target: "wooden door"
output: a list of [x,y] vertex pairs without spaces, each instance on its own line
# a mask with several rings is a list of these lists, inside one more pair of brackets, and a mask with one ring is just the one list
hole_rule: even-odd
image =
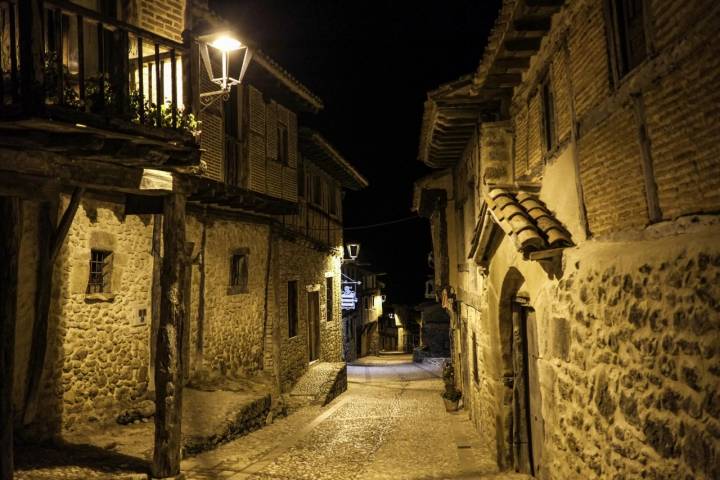
[[309,361],[313,361],[319,359],[320,349],[320,302],[319,291],[308,292],[308,320],[309,356]]
[[538,354],[538,344],[534,310],[524,305],[514,302],[512,308],[513,329],[512,336],[513,380],[513,462],[516,471],[533,475],[537,475],[541,467],[542,447],[544,432],[544,427],[541,412],[541,402],[537,364]]
[[537,363],[539,358],[539,354],[536,319],[534,310],[526,308],[523,309],[527,336],[527,347],[529,391],[530,441],[532,465],[532,474],[537,476],[541,470],[542,461],[544,430],[544,424],[541,411],[541,399],[540,386]]

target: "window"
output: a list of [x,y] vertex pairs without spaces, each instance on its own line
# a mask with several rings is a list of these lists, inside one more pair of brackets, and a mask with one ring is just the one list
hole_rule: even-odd
[[608,11],[611,22],[610,37],[611,50],[614,58],[614,76],[616,83],[642,62],[647,56],[647,45],[644,25],[645,19],[644,0],[609,0]]
[[543,125],[543,132],[546,151],[551,151],[555,146],[556,131],[554,97],[552,87],[549,76],[545,80],[542,86]]
[[287,165],[289,162],[289,151],[288,130],[287,126],[278,123],[277,130],[278,154],[278,160],[279,162]]
[[229,285],[228,294],[247,293],[248,289],[248,271],[249,253],[247,249],[240,249],[232,254],[230,260]]
[[289,328],[288,335],[289,337],[293,337],[297,336],[298,330],[298,309],[297,286],[297,281],[289,281],[287,287],[287,306],[288,328]]
[[112,251],[98,250],[93,249],[91,252],[89,277],[87,289],[87,293],[109,293],[110,289],[112,262]]
[[332,321],[334,314],[334,296],[333,281],[333,277],[326,277],[326,311],[327,321]]
[[478,364],[477,351],[477,342],[476,335],[474,332],[472,338],[473,343],[472,347],[473,355],[473,374],[475,383],[479,383],[480,379],[479,378]]

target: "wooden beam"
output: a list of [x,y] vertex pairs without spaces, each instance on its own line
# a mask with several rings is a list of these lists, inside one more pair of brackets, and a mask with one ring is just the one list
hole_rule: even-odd
[[522,75],[517,73],[506,73],[502,74],[489,74],[486,78],[484,85],[491,87],[513,87],[519,85],[522,81]]
[[156,393],[156,406],[152,476],[159,479],[180,477],[181,448],[182,391],[183,387],[181,361],[183,324],[186,320],[186,315],[184,298],[188,294],[185,290],[185,198],[182,194],[174,193],[167,196],[165,200],[163,234],[164,257],[162,263],[160,313],[157,338],[154,376]]
[[22,204],[19,197],[0,197],[0,480],[12,480],[14,468],[13,455],[13,391],[15,344],[15,334],[17,311],[18,273],[19,254],[22,232]]

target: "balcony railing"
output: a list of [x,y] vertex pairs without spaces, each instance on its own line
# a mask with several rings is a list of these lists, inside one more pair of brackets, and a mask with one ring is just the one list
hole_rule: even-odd
[[[193,132],[196,126],[195,120],[183,104],[183,61],[188,55],[186,47],[182,44],[64,0],[45,0],[42,9],[42,58],[34,63],[41,66],[34,78],[42,78],[43,109],[72,111],[128,120],[140,125],[169,128]],[[18,1],[0,1],[0,107],[6,109],[22,104],[22,86],[21,41],[19,12]]]

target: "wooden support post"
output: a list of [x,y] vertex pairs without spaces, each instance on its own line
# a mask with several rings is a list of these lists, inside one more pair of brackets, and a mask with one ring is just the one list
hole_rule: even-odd
[[164,211],[163,245],[164,251],[162,266],[161,285],[160,319],[157,339],[155,363],[155,385],[156,393],[155,438],[152,474],[155,479],[176,478],[180,475],[181,444],[182,390],[183,386],[181,366],[182,338],[181,334],[186,316],[184,298],[186,261],[185,256],[185,197],[180,193],[172,193],[165,198]]
[[160,283],[162,266],[162,255],[161,251],[162,237],[163,215],[157,214],[153,216],[153,226],[152,247],[153,265],[151,291],[151,341],[150,348],[151,354],[150,358],[151,368],[151,390],[154,390],[154,367],[156,359],[156,355],[157,335],[159,327],[160,315],[161,291]]
[[14,467],[13,458],[13,391],[16,313],[18,286],[18,261],[22,228],[22,206],[19,197],[0,197],[0,480],[12,480]]
[[72,196],[60,222],[56,227],[57,205],[45,204],[39,209],[38,256],[37,285],[35,299],[35,316],[33,324],[32,339],[28,369],[27,386],[24,405],[23,420],[25,424],[29,424],[34,418],[37,408],[37,404],[47,348],[50,305],[54,267],[56,259],[67,235],[84,192],[84,188],[77,187],[73,192]]
[[20,77],[21,99],[25,113],[36,113],[43,109],[45,98],[43,87],[43,21],[42,2],[34,1],[18,1],[19,49],[20,63],[22,67],[19,71]]

